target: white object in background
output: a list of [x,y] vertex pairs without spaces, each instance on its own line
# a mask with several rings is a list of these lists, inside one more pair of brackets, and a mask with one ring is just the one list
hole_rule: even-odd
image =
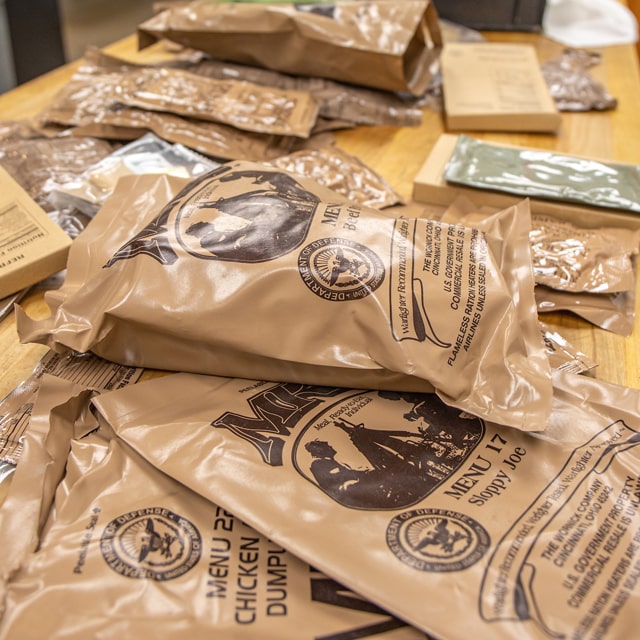
[[616,0],[547,0],[542,23],[543,31],[546,36],[561,43],[575,48],[586,47],[595,47],[612,45],[634,43],[638,40],[638,26],[636,18],[628,8]]

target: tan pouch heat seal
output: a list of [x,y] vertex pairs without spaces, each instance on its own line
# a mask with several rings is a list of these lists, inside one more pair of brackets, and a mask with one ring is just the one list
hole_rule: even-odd
[[549,411],[551,388],[549,364],[538,327],[528,242],[529,214],[526,202],[492,216],[480,230],[418,218],[399,218],[356,204],[310,180],[264,165],[234,161],[192,182],[165,207],[156,197],[163,178],[121,180],[117,189],[71,249],[65,286],[47,297],[53,313],[47,320],[31,321],[20,310],[17,315],[21,340],[92,352],[114,361],[142,367],[364,388],[437,391],[445,401],[483,417],[524,429],[543,429]]

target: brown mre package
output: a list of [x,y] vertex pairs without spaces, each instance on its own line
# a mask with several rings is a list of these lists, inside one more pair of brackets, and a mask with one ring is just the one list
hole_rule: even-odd
[[167,206],[167,182],[161,177],[125,178],[72,248],[65,286],[47,296],[52,316],[34,322],[18,309],[17,318],[21,340],[93,353],[123,364],[170,370],[361,388],[388,388],[409,391],[435,389],[446,402],[494,421],[524,429],[544,429],[551,398],[550,369],[538,326],[528,241],[529,213],[525,203],[492,216],[480,230],[418,218],[399,218],[359,205],[309,180],[266,165],[234,161],[190,183]]
[[123,440],[164,473],[219,505],[324,573],[416,627],[446,640],[548,640],[552,638],[627,640],[637,635],[640,591],[640,392],[572,374],[555,372],[552,414],[544,433],[529,433],[502,427],[446,406],[433,394],[376,392],[179,374],[131,386],[94,399],[101,421],[109,424]]
[[296,75],[324,77],[348,83],[392,91],[407,91],[419,96],[426,90],[431,76],[430,65],[438,58],[442,45],[436,11],[431,0],[380,0],[376,2],[350,1],[315,6],[311,5],[202,2],[167,9],[138,26],[139,47],[143,48],[163,38],[207,53],[218,59],[259,66]]
[[315,570],[216,505],[162,474],[104,427],[99,429],[89,409],[92,394],[78,385],[45,377],[39,392],[22,459],[5,505],[0,510],[0,639],[7,640],[19,638],[81,640],[96,638],[113,640],[151,636],[157,640],[229,638],[252,640],[338,640],[350,637],[373,637],[377,640],[424,640],[426,636]]

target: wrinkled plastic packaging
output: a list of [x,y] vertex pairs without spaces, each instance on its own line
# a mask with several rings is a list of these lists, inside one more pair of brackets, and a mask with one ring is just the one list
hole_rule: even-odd
[[396,217],[357,204],[311,181],[262,164],[234,162],[194,180],[171,201],[168,177],[123,178],[114,193],[71,248],[65,285],[59,291],[46,294],[52,315],[38,322],[16,309],[20,340],[92,352],[119,363],[160,369],[355,387],[437,391],[447,402],[473,413],[524,429],[542,429],[550,408],[550,372],[537,321],[528,237],[530,219],[526,203],[496,214],[479,230],[425,219]]
[[307,91],[284,91],[263,87],[242,81],[228,80],[218,81],[177,69],[145,67],[123,73],[114,88],[116,101],[127,106],[148,110],[173,113],[185,117],[228,124],[242,130],[279,135],[287,135],[308,138],[318,115],[318,106]]
[[360,159],[336,147],[326,147],[318,149],[302,150],[273,160],[269,164],[286,171],[313,179],[322,185],[354,201],[366,206],[381,209],[403,203],[402,199],[385,179],[363,163]]
[[59,208],[73,206],[91,216],[95,214],[112,192],[118,179],[126,175],[136,175],[154,173],[165,173],[186,178],[194,178],[219,166],[219,164],[192,151],[181,145],[172,145],[159,138],[154,134],[149,133],[120,148],[90,167],[74,180],[53,185],[49,197],[53,205]]
[[636,268],[635,261],[640,243],[640,231],[620,228],[605,228],[587,229],[547,216],[534,216],[532,218],[532,230],[530,235],[533,257],[534,275],[537,283],[556,289],[573,292],[610,293],[633,290],[636,282]]
[[49,351],[40,360],[29,377],[26,379],[0,402],[0,462],[16,465],[23,451],[23,442],[37,393],[44,376],[53,376],[79,384],[92,389],[102,391],[116,389],[139,380],[143,372],[140,368],[127,367],[103,360],[91,354],[80,354],[67,351],[59,353]]
[[[0,612],[0,637],[4,639],[21,637],[110,638],[134,637],[151,632],[156,639],[185,636],[198,640],[212,637],[301,639],[342,638],[351,633],[371,633],[381,640],[420,640],[424,635],[309,566],[220,507],[162,474],[113,434],[109,427],[100,428],[89,410],[92,393],[78,385],[45,377],[34,409],[25,452],[0,515],[0,534],[7,543],[0,550]],[[41,587],[28,589],[35,579]]]
[[414,104],[415,98],[397,96],[389,92],[364,88],[323,78],[288,75],[258,67],[236,64],[219,60],[205,59],[187,67],[190,72],[219,79],[232,78],[243,79],[257,84],[277,87],[283,89],[296,89],[309,91],[319,105],[319,116],[333,120],[337,119],[357,124],[366,125],[416,126],[422,122],[422,111]]
[[105,141],[88,137],[74,137],[69,136],[56,138],[34,138],[14,140],[5,144],[0,143],[0,164],[46,212],[51,212],[54,208],[49,201],[49,194],[55,183],[75,179],[90,166],[103,159],[113,151],[112,145]]
[[449,182],[477,188],[502,191],[526,197],[537,197],[585,204],[593,206],[640,212],[640,168],[635,165],[607,162],[556,153],[548,151],[493,145],[462,135],[458,139],[454,152],[445,169],[445,179]]
[[565,311],[570,312],[601,328],[626,337],[631,335],[634,329],[635,319],[635,289],[609,294],[585,293],[574,293],[558,290],[541,285],[535,287],[535,294],[538,312],[543,313],[558,311]]
[[540,322],[543,338],[550,361],[551,367],[557,370],[580,374],[589,372],[597,366],[597,363],[593,361],[584,354],[578,350],[561,335],[550,326],[543,322]]
[[171,113],[124,106],[116,101],[115,92],[125,73],[139,68],[130,65],[116,68],[100,66],[101,56],[97,61],[95,52],[89,51],[86,65],[82,66],[69,82],[58,92],[38,117],[42,125],[62,125],[73,128],[74,135],[99,137],[108,139],[129,140],[135,139],[150,131],[169,142],[183,145],[206,155],[226,160],[232,159],[267,160],[292,151],[303,139],[292,136],[242,130],[228,124],[185,117]]
[[617,100],[609,94],[603,84],[595,80],[588,69],[599,63],[601,58],[600,54],[579,49],[567,49],[559,56],[540,65],[543,75],[558,109],[562,111],[586,111],[595,110],[600,111],[613,109],[617,108]]
[[[555,373],[552,415],[544,433],[527,433],[501,427],[445,406],[435,395],[391,393],[176,374],[94,398],[100,425],[107,425],[136,452],[169,477],[209,499],[338,582],[427,633],[450,640],[573,637],[579,634],[612,639],[634,637],[639,602],[640,456],[640,398],[637,391],[566,373]],[[96,537],[108,529],[110,520],[98,518]],[[189,572],[180,579],[189,584]]]
[[400,3],[382,0],[374,3],[355,1],[318,5],[275,4],[271,5],[214,3],[197,3],[182,7],[169,8],[138,26],[139,46],[143,48],[160,39],[166,39],[209,54],[214,58],[257,66],[297,75],[314,76],[391,91],[406,91],[420,96],[429,85],[431,64],[437,60],[442,46],[436,11],[432,3],[427,0],[406,0]]

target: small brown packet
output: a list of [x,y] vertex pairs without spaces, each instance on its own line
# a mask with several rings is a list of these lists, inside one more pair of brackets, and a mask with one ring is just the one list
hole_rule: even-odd
[[198,120],[228,125],[241,130],[269,134],[308,137],[316,121],[318,108],[308,92],[271,89],[245,82],[232,80],[220,81],[206,78],[178,69],[159,67],[142,67],[101,72],[89,69],[82,70],[56,94],[52,102],[41,114],[41,121],[69,124],[85,124],[84,120],[69,122],[71,118],[84,117],[123,105],[147,111],[169,113]]
[[26,453],[17,471],[5,506],[0,511],[1,563],[0,638],[131,638],[151,634],[157,638],[272,638],[296,640],[335,639],[374,636],[382,640],[426,640],[426,636],[320,573],[259,533],[228,512],[161,473],[119,439],[115,439],[107,425],[99,428],[89,409],[91,394],[79,387],[44,378],[26,439]]
[[206,53],[218,59],[252,65],[303,76],[314,76],[391,91],[406,91],[421,96],[430,81],[430,65],[438,59],[442,46],[436,10],[430,0],[406,0],[399,2],[381,0],[377,2],[351,1],[318,5],[272,4],[196,2],[183,7],[171,7],[138,26],[139,47],[143,48],[161,39],[166,39]]
[[221,81],[206,78],[178,69],[146,67],[122,73],[115,89],[115,100],[125,105],[153,111],[167,112],[196,119],[221,123],[233,126],[239,129],[270,134],[295,136],[305,138],[309,136],[318,115],[318,106],[308,92],[272,89],[242,81],[227,80]]
[[262,68],[212,59],[205,59],[187,67],[190,72],[218,79],[233,78],[246,80],[257,84],[276,87],[283,89],[295,89],[309,91],[319,105],[319,115],[325,118],[341,120],[363,125],[416,126],[422,122],[422,110],[412,103],[412,99],[406,99],[389,92],[359,87],[322,78],[302,76],[293,76]]
[[635,290],[626,291],[608,294],[574,293],[561,291],[540,285],[535,287],[535,294],[538,312],[542,313],[558,311],[568,311],[601,328],[626,337],[631,335],[634,329],[635,313]]
[[104,74],[95,77],[75,77],[59,91],[47,107],[39,116],[41,123],[54,123],[74,127],[74,135],[87,135],[109,139],[132,140],[149,131],[172,143],[179,143],[197,151],[220,159],[268,160],[291,151],[299,139],[292,136],[282,136],[241,130],[229,125],[182,117],[171,113],[157,112],[117,105],[114,99],[114,86],[118,81],[118,75]]
[[550,407],[550,370],[537,322],[528,242],[529,212],[526,202],[494,215],[480,230],[418,218],[401,218],[359,205],[307,179],[264,165],[234,161],[192,182],[165,207],[168,184],[162,177],[122,181],[71,249],[65,286],[47,295],[51,317],[35,322],[16,308],[21,340],[94,353],[123,364],[178,371],[187,371],[362,388],[387,388],[403,390],[436,390],[445,401],[481,416],[522,429],[543,428]]
[[322,185],[354,201],[369,207],[380,209],[403,203],[402,199],[393,189],[385,179],[363,163],[360,159],[336,147],[324,147],[319,149],[302,150],[273,160],[268,164],[283,170],[313,179]]
[[0,164],[46,212],[54,209],[49,200],[49,194],[57,182],[73,180],[90,166],[103,159],[113,151],[112,145],[104,140],[87,137],[75,137],[68,136],[56,138],[36,138],[16,140],[4,144],[0,142]]
[[612,293],[634,289],[636,280],[634,256],[637,256],[640,242],[640,231],[620,228],[608,228],[586,229],[550,216],[533,215],[532,220],[532,229],[530,235],[533,257],[533,266],[536,283],[557,289],[571,292]]
[[562,111],[588,111],[592,110],[601,111],[617,108],[617,99],[610,95],[604,85],[596,80],[588,70],[601,62],[601,54],[580,49],[572,49],[568,48],[563,51],[561,55],[546,62],[541,65],[542,74],[558,109]]
[[446,406],[434,395],[377,392],[177,374],[95,398],[101,423],[106,422],[136,451],[165,474],[213,501],[339,582],[429,634],[453,640],[477,640],[597,637],[610,640],[634,636],[640,599],[640,392],[564,372],[555,372],[553,408],[544,433],[526,433],[489,423]]

